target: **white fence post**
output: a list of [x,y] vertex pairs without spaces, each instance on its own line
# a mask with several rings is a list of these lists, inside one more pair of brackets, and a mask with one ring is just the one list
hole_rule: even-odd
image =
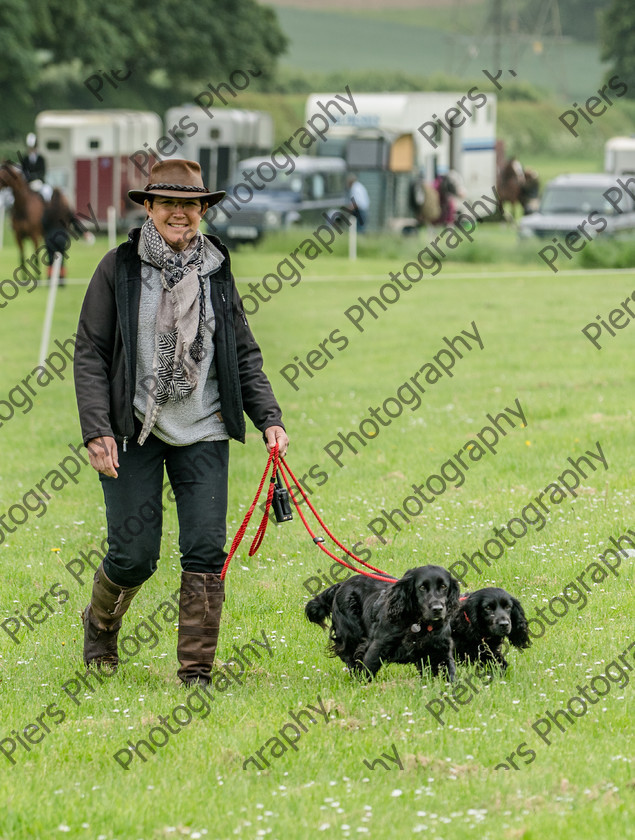
[[109,249],[111,250],[116,247],[116,208],[110,205],[107,209],[107,219],[108,235]]
[[351,224],[349,228],[349,237],[348,241],[349,249],[349,261],[354,261],[357,257],[357,219],[355,216],[351,216]]
[[60,252],[56,252],[53,259],[47,304],[40,348],[39,361],[39,365],[43,367],[48,347],[54,311],[56,295],[63,256]]

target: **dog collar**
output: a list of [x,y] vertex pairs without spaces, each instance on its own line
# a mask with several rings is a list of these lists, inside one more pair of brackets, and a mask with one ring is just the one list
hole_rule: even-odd
[[[469,624],[471,623],[466,611],[464,609],[463,614],[467,623]],[[464,595],[459,598],[459,602],[462,603],[462,602],[467,600],[469,596],[468,595]]]
[[[414,633],[419,633],[421,630],[421,625],[417,623],[414,623],[411,627],[411,631]],[[428,632],[432,632],[434,626],[430,625],[429,624],[426,628]]]

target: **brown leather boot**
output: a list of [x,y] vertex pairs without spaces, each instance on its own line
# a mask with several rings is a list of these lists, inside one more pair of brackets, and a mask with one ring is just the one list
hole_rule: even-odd
[[205,684],[209,683],[217,645],[224,594],[224,584],[219,575],[182,571],[179,605],[179,620],[177,654],[180,665],[177,674],[187,686],[199,681]]
[[113,672],[117,669],[118,663],[117,637],[122,624],[122,618],[129,607],[132,600],[142,586],[124,588],[112,582],[105,574],[102,562],[96,572],[94,578],[91,600],[82,613],[84,628],[84,662],[87,667],[94,665],[100,668],[104,666]]

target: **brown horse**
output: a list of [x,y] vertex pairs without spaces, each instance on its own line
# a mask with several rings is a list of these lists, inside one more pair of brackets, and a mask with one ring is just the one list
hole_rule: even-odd
[[24,242],[28,239],[32,240],[35,252],[38,248],[40,242],[43,238],[42,219],[45,204],[43,198],[36,192],[30,189],[22,173],[9,162],[5,161],[0,167],[0,187],[8,187],[13,192],[14,202],[11,211],[11,221],[20,254],[20,264],[24,266]]
[[[524,213],[531,212],[532,202],[538,197],[539,182],[537,173],[530,169],[524,169],[516,158],[509,158],[499,171],[497,181],[497,189],[500,201],[500,213],[507,221],[516,219],[516,205],[518,204]],[[511,214],[504,212],[504,202],[509,202],[511,206]]]
[[[80,235],[85,231],[79,224],[71,207],[63,193],[57,188],[53,190],[50,202],[45,202],[41,195],[30,188],[21,171],[10,162],[6,160],[0,167],[0,187],[8,187],[13,191],[14,201],[11,216],[12,225],[20,254],[20,264],[24,266],[24,241],[31,238],[36,253],[38,249],[40,240],[44,239],[46,246],[49,266],[55,251],[61,251],[65,257],[69,241],[68,231],[71,227],[77,229]],[[64,268],[62,263],[62,278],[64,275]]]

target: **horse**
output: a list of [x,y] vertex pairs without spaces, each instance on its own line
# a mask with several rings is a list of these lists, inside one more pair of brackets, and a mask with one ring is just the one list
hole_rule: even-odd
[[24,252],[24,241],[30,239],[33,243],[34,250],[36,252],[43,237],[42,219],[45,205],[43,198],[36,192],[30,189],[25,179],[15,166],[6,160],[0,167],[0,188],[7,187],[13,192],[14,202],[11,211],[11,220],[12,226],[20,254],[20,265],[25,265]]
[[[69,237],[64,235],[71,226],[78,227],[73,210],[64,195],[58,188],[54,189],[50,201],[46,203],[40,194],[30,188],[22,173],[10,161],[5,161],[0,167],[0,188],[7,187],[12,190],[14,201],[11,213],[11,220],[20,255],[20,265],[25,266],[24,249],[24,241],[30,238],[33,243],[34,251],[38,250],[40,240],[44,239],[47,249],[50,267],[55,250],[65,253],[68,246],[61,247],[64,241],[68,242]],[[62,265],[62,277],[65,271]]]
[[[531,205],[538,195],[539,181],[537,173],[530,169],[524,169],[516,158],[509,158],[499,171],[497,181],[497,190],[499,197],[499,205],[501,216],[507,220],[516,220],[516,204],[520,206],[524,214],[531,212]],[[504,209],[504,202],[509,202],[511,206],[511,214],[506,213]]]

